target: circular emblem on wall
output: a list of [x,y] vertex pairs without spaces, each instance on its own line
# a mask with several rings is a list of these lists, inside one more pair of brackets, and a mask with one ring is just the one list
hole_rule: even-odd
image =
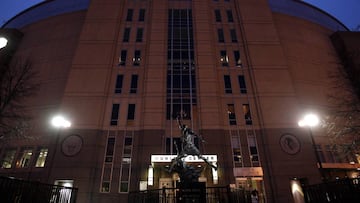
[[69,156],[74,156],[79,153],[82,147],[83,141],[83,139],[78,135],[73,134],[68,136],[63,140],[61,149],[64,155]]
[[293,155],[299,152],[301,148],[301,144],[299,140],[294,135],[290,134],[285,134],[281,136],[280,141],[280,145],[283,151],[291,155]]

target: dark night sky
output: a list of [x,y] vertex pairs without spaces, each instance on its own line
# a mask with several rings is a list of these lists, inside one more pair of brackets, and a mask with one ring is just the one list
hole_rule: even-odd
[[[314,5],[319,8],[327,12],[335,17],[345,24],[350,30],[356,29],[360,23],[360,0],[304,0],[304,1]],[[25,9],[31,6],[43,1],[44,0],[0,0],[0,26],[9,19]]]

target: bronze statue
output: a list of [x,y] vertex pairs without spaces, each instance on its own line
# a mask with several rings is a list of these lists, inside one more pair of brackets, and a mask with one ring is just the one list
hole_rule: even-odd
[[191,181],[192,182],[199,177],[199,172],[195,170],[192,166],[188,166],[182,159],[190,155],[195,156],[196,156],[201,159],[217,171],[217,167],[210,163],[206,158],[202,156],[200,152],[197,148],[193,142],[194,137],[199,137],[194,132],[194,131],[181,122],[180,117],[178,115],[177,120],[178,124],[182,134],[181,139],[182,143],[181,148],[181,152],[177,147],[177,157],[173,158],[171,162],[171,165],[169,171],[170,172],[174,171],[179,173],[180,179],[187,181]]

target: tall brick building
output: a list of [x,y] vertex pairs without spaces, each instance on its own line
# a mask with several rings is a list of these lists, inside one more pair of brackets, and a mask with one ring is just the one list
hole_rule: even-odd
[[[307,130],[298,127],[297,122],[305,112],[314,111],[321,115],[326,115],[327,97],[332,88],[328,73],[337,70],[340,59],[329,37],[335,32],[348,30],[343,24],[328,14],[301,1],[269,0],[252,1],[245,0],[54,0],[44,2],[19,14],[7,22],[0,32],[11,38],[10,29],[15,29],[23,34],[14,51],[15,56],[31,60],[34,68],[39,74],[40,89],[37,95],[27,101],[29,109],[33,114],[31,135],[38,139],[32,140],[16,140],[0,145],[2,164],[0,174],[51,183],[66,183],[79,188],[78,202],[122,202],[126,200],[129,191],[167,187],[175,187],[180,177],[167,172],[171,159],[177,152],[176,147],[180,142],[180,133],[176,120],[177,115],[182,115],[183,122],[191,128],[202,138],[193,140],[203,155],[212,163],[218,165],[218,171],[213,170],[203,162],[190,156],[186,161],[202,170],[200,181],[206,182],[206,186],[222,186],[229,185],[234,188],[257,189],[263,202],[293,202],[290,181],[295,178],[309,184],[319,183],[321,179],[314,150]],[[326,151],[327,140],[321,127],[312,130],[322,162],[328,163],[332,155]],[[57,131],[50,126],[49,122],[52,116],[59,113],[65,115],[72,123],[72,127]],[[355,164],[342,163],[322,165],[328,167],[356,170],[359,165],[357,160]],[[6,46],[0,54],[6,54]]]

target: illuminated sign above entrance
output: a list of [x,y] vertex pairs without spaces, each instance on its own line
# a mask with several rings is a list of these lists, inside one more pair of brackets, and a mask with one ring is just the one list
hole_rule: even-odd
[[[177,155],[151,155],[151,162],[154,163],[162,163],[171,162],[173,158],[177,157]],[[190,156],[186,156],[184,159],[185,162],[204,162],[202,159],[197,157],[198,156],[194,156],[188,155]],[[210,162],[216,163],[217,161],[217,155],[201,155],[204,157]]]

